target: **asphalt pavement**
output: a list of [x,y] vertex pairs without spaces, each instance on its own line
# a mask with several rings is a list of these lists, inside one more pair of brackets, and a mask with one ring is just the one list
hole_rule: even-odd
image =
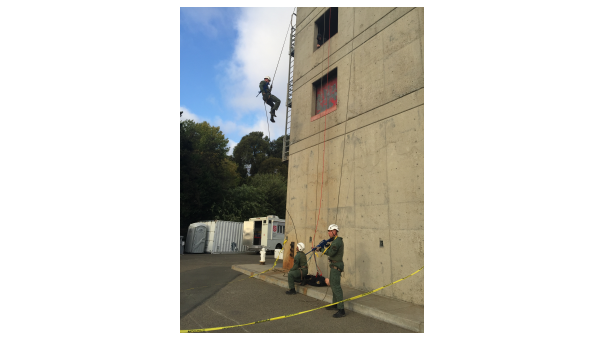
[[[181,312],[180,324],[181,330],[221,327],[244,324],[297,313],[324,306],[327,303],[303,294],[287,295],[284,288],[258,279],[252,278],[232,269],[232,265],[251,264],[258,264],[259,257],[254,255],[208,254],[186,254],[181,256]],[[411,331],[347,309],[345,318],[333,318],[334,311],[320,309],[312,312],[305,313],[274,321],[269,321],[251,325],[211,331],[221,333],[414,333]],[[274,258],[268,256],[266,270],[272,267]],[[320,287],[330,295],[329,287]],[[275,268],[282,268],[280,260]],[[285,275],[276,272],[272,275]]]

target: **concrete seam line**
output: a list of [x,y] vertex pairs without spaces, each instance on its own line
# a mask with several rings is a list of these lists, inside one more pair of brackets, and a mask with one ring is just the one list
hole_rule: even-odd
[[[344,133],[344,135],[348,134],[360,129],[368,126],[382,121],[393,117],[394,116],[414,109],[424,105],[424,103],[418,105],[400,112],[394,113],[393,115],[380,119],[359,127],[357,128]],[[293,155],[300,152],[316,146],[320,144],[320,143],[313,145],[303,149],[299,150],[291,154]],[[342,135],[339,135],[332,138],[328,139],[328,141],[339,137]],[[339,125],[343,124],[345,122],[342,122],[332,127],[332,128]],[[314,136],[309,136],[299,142],[309,138],[311,138]]]
[[371,294],[394,284],[404,280],[410,277],[423,270],[424,266],[413,273],[403,278],[388,284],[384,286],[362,294],[356,296],[351,298],[340,301],[334,302],[330,304],[316,308],[301,312],[286,315],[253,322],[245,324],[229,326],[221,327],[187,330],[180,330],[180,333],[192,333],[205,332],[224,329],[239,327],[261,323],[271,321],[287,318],[298,315],[325,308],[326,307],[354,300]]
[[[395,19],[393,22],[374,34],[365,41],[358,46],[353,48],[353,45],[351,51],[347,54],[351,53],[363,45],[372,38],[390,26],[395,22],[414,10],[416,7],[414,8],[401,16],[401,17]],[[337,53],[347,45],[351,42],[351,45],[356,37],[353,37],[349,42],[343,43],[341,47],[337,50],[333,52],[333,55]],[[323,63],[323,59],[319,64],[299,77],[299,79],[305,76],[311,72],[318,66]],[[390,12],[386,14],[374,24],[363,31],[356,36],[362,35],[361,34],[381,20],[387,15],[396,9],[396,8]],[[293,81],[293,93],[299,89],[300,89],[300,86],[295,89],[294,85],[297,81]],[[336,60],[335,64],[336,63],[346,56],[346,55]],[[301,85],[302,86],[307,83],[312,80],[310,80]]]

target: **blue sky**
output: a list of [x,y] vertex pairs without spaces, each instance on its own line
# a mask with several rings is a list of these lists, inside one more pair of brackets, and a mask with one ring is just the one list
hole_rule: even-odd
[[[230,153],[243,136],[253,131],[261,131],[273,140],[284,134],[285,126],[285,104],[288,64],[289,24],[294,8],[237,8],[181,7],[180,12],[180,110],[184,112],[181,119],[191,119],[197,122],[206,121],[214,126],[218,126],[229,140]],[[261,96],[256,97],[259,82],[267,75],[273,78],[275,73],[273,92],[282,102],[277,112],[276,123],[267,122],[267,116]]]

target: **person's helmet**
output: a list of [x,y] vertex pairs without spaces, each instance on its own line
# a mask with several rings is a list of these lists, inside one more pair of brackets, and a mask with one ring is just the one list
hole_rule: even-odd
[[339,231],[339,229],[337,225],[336,224],[332,224],[328,227],[328,231],[333,230]]
[[265,79],[269,79],[267,80],[271,81],[271,78],[268,76],[266,76]]
[[298,251],[302,251],[306,248],[305,247],[304,243],[300,242],[302,243],[298,243],[297,246]]

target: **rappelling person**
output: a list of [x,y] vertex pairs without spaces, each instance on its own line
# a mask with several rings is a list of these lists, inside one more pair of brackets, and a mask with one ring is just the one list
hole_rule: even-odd
[[[343,256],[344,250],[344,244],[342,238],[338,238],[338,226],[335,224],[331,224],[328,228],[328,234],[331,240],[325,254],[329,256],[329,260],[330,274],[329,279],[326,279],[326,283],[332,287],[333,299],[332,303],[343,300],[343,292],[340,283],[341,274],[344,270]],[[328,310],[337,310],[333,317],[338,318],[345,317],[344,304],[343,302],[325,308]],[[318,250],[323,252],[323,247]]]
[[278,109],[281,102],[279,98],[271,94],[272,86],[273,85],[269,86],[271,79],[268,75],[264,80],[260,82],[259,87],[263,97],[264,102],[268,104],[271,108],[271,116],[270,121],[275,123],[274,118],[276,116],[275,111]]
[[305,247],[304,243],[298,243],[297,246],[298,251],[294,259],[294,264],[288,273],[288,281],[289,289],[285,294],[295,294],[297,293],[294,287],[294,280],[302,280],[308,273],[308,268],[307,259],[305,253],[303,252]]

